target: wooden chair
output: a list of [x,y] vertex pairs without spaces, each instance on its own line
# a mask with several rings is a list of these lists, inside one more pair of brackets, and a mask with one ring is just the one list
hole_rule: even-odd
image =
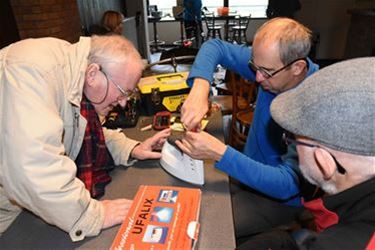
[[231,85],[232,93],[233,91],[232,115],[231,128],[230,126],[229,144],[241,152],[246,142],[246,140],[253,117],[257,93],[257,84],[251,82],[232,72],[228,72],[229,74],[228,80]]
[[234,31],[233,28],[234,27],[238,26],[238,19],[241,17],[238,15],[236,15],[234,19],[229,19],[226,24],[227,25],[226,29],[227,27],[227,33],[228,31],[227,37],[227,41],[229,42],[233,42]]
[[210,38],[216,38],[217,36],[221,39],[222,39],[221,32],[222,26],[215,23],[215,17],[213,12],[208,12],[202,11],[207,30],[207,34],[205,40],[207,40]]
[[210,97],[211,102],[214,103],[218,104],[220,107],[221,112],[223,116],[227,115],[231,115],[233,111],[233,99],[231,95],[216,95]]
[[248,41],[246,33],[248,28],[251,17],[251,13],[249,16],[243,17],[240,16],[238,19],[238,25],[232,27],[232,39],[233,43],[235,40],[237,44],[247,43]]

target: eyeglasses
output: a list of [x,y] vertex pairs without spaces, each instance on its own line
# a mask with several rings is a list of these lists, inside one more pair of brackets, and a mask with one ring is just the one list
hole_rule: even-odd
[[272,78],[274,76],[278,73],[282,71],[293,64],[294,63],[300,60],[302,60],[306,61],[307,65],[308,65],[306,58],[299,58],[292,61],[281,68],[275,71],[271,72],[263,67],[257,66],[253,61],[253,59],[250,59],[248,63],[248,66],[255,74],[258,70],[262,75],[262,76],[266,79]]
[[[300,145],[309,147],[314,148],[322,148],[318,145],[311,144],[291,138],[294,136],[290,133],[283,133],[282,138],[286,145]],[[327,151],[330,154],[334,161],[337,167],[338,172],[341,174],[345,174],[346,172],[346,171],[343,166],[339,163],[333,155]]]
[[[117,84],[112,80],[111,81],[116,87],[119,91],[120,91],[121,95],[117,97],[117,102],[120,102],[124,100],[128,100],[127,101],[133,98],[136,99],[138,95],[137,94],[137,88],[133,91],[129,90],[125,90]],[[101,104],[105,101],[108,94],[109,86],[109,79],[106,73],[101,69],[99,70],[102,72],[106,79],[106,91],[104,96],[102,100],[98,102],[97,102],[90,100],[91,103],[96,104],[96,105]]]
[[[134,91],[130,90],[124,90],[121,86],[116,83],[111,79],[111,81],[119,91],[121,94],[121,95],[117,97],[117,101],[120,102],[124,100],[128,100],[127,101],[133,98],[136,98],[137,94],[136,88]],[[108,85],[109,78],[106,73],[102,70],[101,71],[104,75],[106,77],[107,83]]]
[[318,147],[318,145],[316,145],[308,143],[301,141],[299,141],[293,138],[294,137],[293,134],[289,133],[285,132],[287,133],[283,133],[282,138],[286,145],[300,145],[315,148],[313,147]]

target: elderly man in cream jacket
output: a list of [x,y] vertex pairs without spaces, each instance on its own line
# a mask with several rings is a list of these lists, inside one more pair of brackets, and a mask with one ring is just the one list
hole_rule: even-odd
[[[74,161],[81,149],[87,121],[80,113],[80,105],[83,95],[90,101],[99,115],[105,115],[117,104],[125,106],[128,97],[140,78],[143,67],[139,54],[130,42],[119,36],[96,37],[81,37],[78,43],[72,44],[65,41],[53,38],[28,39],[10,45],[0,51],[0,226],[0,233],[4,232],[23,208],[28,209],[49,223],[55,225],[68,233],[73,241],[81,240],[86,236],[97,236],[102,229],[121,223],[127,213],[132,201],[124,199],[99,201],[92,198],[82,182],[76,177],[77,167]],[[169,130],[162,131],[141,143],[128,138],[122,132],[103,129],[105,143],[116,165],[131,165],[132,159],[160,158],[160,153],[152,151],[162,144],[170,134]]]

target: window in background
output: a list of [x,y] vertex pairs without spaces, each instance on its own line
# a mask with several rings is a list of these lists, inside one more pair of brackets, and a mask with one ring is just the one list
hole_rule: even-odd
[[[222,0],[202,0],[202,7],[206,7],[210,12],[215,12],[216,15],[217,13],[217,8],[219,7],[223,7],[224,5],[224,1]],[[235,1],[237,0],[232,0]]]
[[[149,0],[149,5],[157,5],[159,11],[163,11],[163,16],[166,14],[171,14],[169,15],[173,16],[172,11],[172,7],[177,5],[177,0]],[[216,12],[216,11],[218,7],[222,7],[224,4],[224,0],[202,0],[202,7],[207,7],[209,11],[217,13]],[[234,0],[232,1],[236,1],[238,0]]]
[[[268,0],[229,0],[229,8],[232,13],[233,10],[237,14],[242,16],[246,16],[251,13],[253,18],[266,18],[266,11],[268,4]],[[172,11],[172,7],[177,5],[177,0],[149,0],[149,5],[158,5],[158,10],[163,12],[163,16],[169,14],[173,17]],[[211,11],[217,13],[217,8],[224,6],[224,0],[202,0],[202,7],[206,7]]]
[[244,16],[248,16],[251,12],[251,17],[254,18],[266,18],[266,11],[268,4],[268,0],[229,0],[229,10],[230,12],[234,11],[239,15]]

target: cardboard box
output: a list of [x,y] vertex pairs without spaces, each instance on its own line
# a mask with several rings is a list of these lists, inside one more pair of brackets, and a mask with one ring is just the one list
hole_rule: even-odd
[[182,18],[184,8],[181,6],[173,6],[172,10],[174,18]]
[[183,6],[183,4],[184,0],[176,0],[177,7],[178,6]]
[[155,186],[141,185],[134,199],[131,207],[114,240],[110,249],[112,250],[129,249],[136,249],[149,250],[154,249],[167,250],[172,249],[187,250],[194,249],[199,236],[199,216],[201,200],[201,190],[196,188],[186,188],[171,186]]

